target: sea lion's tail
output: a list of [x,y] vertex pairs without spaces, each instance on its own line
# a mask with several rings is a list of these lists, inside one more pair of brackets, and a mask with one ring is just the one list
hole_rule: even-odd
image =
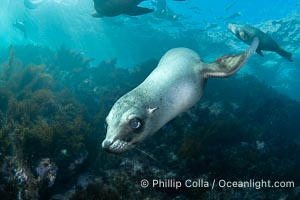
[[202,69],[202,73],[204,78],[215,77],[227,77],[233,74],[239,70],[248,60],[255,52],[258,46],[259,42],[258,38],[254,38],[254,39],[251,45],[248,50],[244,52],[237,55],[229,55],[218,58],[215,62],[211,63],[205,64],[205,67]]
[[286,58],[291,62],[293,62],[292,57],[292,53],[288,52],[281,48],[280,47],[278,51],[275,51],[281,56]]

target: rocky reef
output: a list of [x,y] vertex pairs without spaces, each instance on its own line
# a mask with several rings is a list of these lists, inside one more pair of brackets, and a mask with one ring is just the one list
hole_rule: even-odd
[[[100,149],[100,144],[105,135],[104,120],[114,102],[122,95],[140,83],[157,64],[158,60],[151,60],[140,64],[129,70],[119,67],[116,59],[106,60],[92,66],[90,58],[85,58],[82,53],[62,48],[56,51],[37,46],[18,46],[3,50],[0,68],[0,196],[4,199],[74,199],[195,199],[295,199],[300,198],[299,186],[300,182],[299,160],[300,146],[300,103],[279,94],[274,90],[250,75],[237,76],[227,79],[209,81],[203,97],[195,107],[170,122],[155,135],[143,144],[127,153],[118,156],[105,153]],[[295,181],[295,188],[217,188],[213,190],[203,187],[190,188],[184,187],[176,188],[140,187],[141,179],[153,180],[154,179],[183,181],[189,179],[201,179],[211,183],[214,179],[237,180],[262,179],[274,181]]]

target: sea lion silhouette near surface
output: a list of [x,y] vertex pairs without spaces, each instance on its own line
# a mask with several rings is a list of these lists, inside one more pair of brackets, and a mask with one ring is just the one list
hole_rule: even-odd
[[192,107],[201,97],[208,77],[227,77],[233,74],[240,69],[255,52],[259,42],[257,38],[255,38],[249,49],[241,54],[224,56],[219,58],[214,62],[210,63],[203,63],[197,53],[190,49],[184,48],[177,48],[169,50],[161,59],[158,65],[144,81],[137,87],[120,98],[113,106],[106,119],[107,129],[106,137],[102,144],[102,148],[108,152],[118,154],[126,151],[141,142],[146,138],[152,135],[159,129],[176,116]]
[[259,40],[259,44],[258,47],[256,51],[259,55],[264,56],[262,52],[262,50],[275,52],[281,56],[286,58],[290,61],[293,62],[291,53],[286,51],[279,46],[272,38],[265,33],[258,29],[254,27],[247,25],[241,25],[233,24],[229,23],[228,26],[229,30],[238,38],[242,41],[247,44],[251,44],[251,43],[256,36]]
[[24,0],[24,4],[26,8],[31,9],[35,9],[48,0]]
[[26,27],[23,21],[19,21],[17,19],[13,25],[13,27],[14,27],[22,32],[25,39],[27,39],[27,32]]
[[114,17],[119,15],[124,14],[132,16],[136,16],[145,14],[153,12],[155,10],[151,9],[137,6],[142,2],[146,0],[94,0],[94,7],[96,12],[91,15],[94,17]]

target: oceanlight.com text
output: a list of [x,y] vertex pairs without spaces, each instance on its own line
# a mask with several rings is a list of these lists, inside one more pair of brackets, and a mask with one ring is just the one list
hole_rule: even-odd
[[218,180],[214,179],[212,181],[208,181],[203,179],[189,179],[185,180],[167,179],[152,179],[150,180],[145,179],[141,180],[140,185],[142,188],[146,188],[150,187],[155,188],[171,188],[178,189],[183,187],[188,188],[209,188],[213,189],[217,187],[222,188],[254,188],[258,190],[262,189],[263,188],[292,188],[296,187],[294,181],[279,181],[263,180],[265,179],[258,180],[252,179],[244,181],[238,180],[239,181],[226,180],[222,179]]

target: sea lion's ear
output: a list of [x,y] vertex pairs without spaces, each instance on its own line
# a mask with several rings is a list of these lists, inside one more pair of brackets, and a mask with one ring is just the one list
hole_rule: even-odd
[[249,36],[248,35],[245,31],[242,31],[238,34],[240,34],[240,38],[244,41],[248,41]]
[[155,112],[155,111],[159,109],[158,107],[153,107],[155,108],[148,108],[148,113],[151,114]]

